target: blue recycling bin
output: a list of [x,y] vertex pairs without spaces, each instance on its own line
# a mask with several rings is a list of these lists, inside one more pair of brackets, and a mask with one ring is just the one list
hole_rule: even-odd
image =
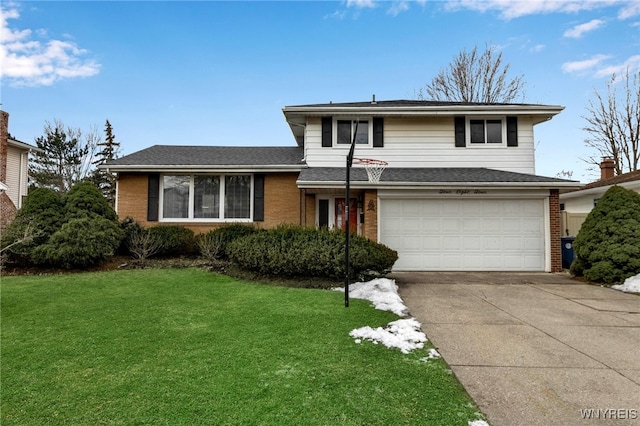
[[562,251],[562,265],[563,269],[569,269],[575,257],[574,243],[575,237],[561,237]]

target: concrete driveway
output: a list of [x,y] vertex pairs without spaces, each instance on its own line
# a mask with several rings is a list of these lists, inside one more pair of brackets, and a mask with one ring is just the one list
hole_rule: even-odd
[[410,314],[421,322],[423,330],[493,426],[609,424],[616,425],[640,425],[640,296],[571,280],[566,274],[528,273],[394,273],[390,278],[396,279],[401,297],[410,310]]

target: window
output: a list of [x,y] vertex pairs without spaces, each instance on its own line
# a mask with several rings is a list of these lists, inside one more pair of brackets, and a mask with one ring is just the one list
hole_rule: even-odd
[[353,120],[336,120],[337,136],[336,140],[338,144],[351,144],[355,131],[356,144],[369,144],[369,136],[370,128],[368,120],[361,120],[357,121]]
[[487,143],[494,144],[503,144],[503,129],[502,120],[496,119],[478,120],[480,119],[469,119],[470,137],[470,144],[483,144]]
[[162,219],[173,220],[178,219],[195,220],[251,219],[252,197],[252,175],[166,175],[162,177],[161,201],[162,211],[161,215]]

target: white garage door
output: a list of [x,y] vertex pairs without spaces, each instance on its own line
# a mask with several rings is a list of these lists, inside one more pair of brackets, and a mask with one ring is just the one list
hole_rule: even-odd
[[541,271],[545,270],[544,201],[540,199],[524,200],[485,199],[380,199],[380,241],[399,252],[399,258],[393,270],[418,271]]

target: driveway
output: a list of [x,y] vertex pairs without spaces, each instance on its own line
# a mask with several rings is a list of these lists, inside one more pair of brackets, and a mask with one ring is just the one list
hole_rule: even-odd
[[400,293],[412,316],[421,321],[423,330],[493,426],[518,425],[640,424],[640,296],[571,280],[566,274],[529,273],[395,273],[390,278],[396,279]]

